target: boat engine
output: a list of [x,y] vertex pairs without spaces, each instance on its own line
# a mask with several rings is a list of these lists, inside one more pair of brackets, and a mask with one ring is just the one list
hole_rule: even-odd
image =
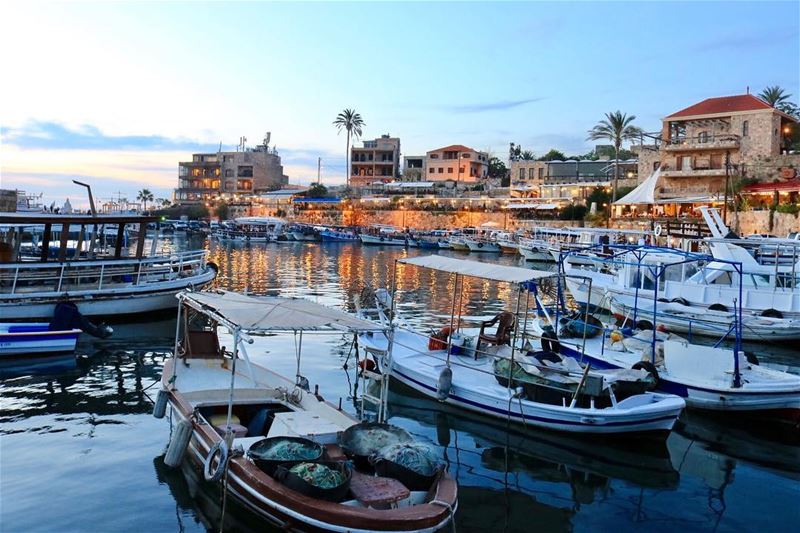
[[77,328],[95,337],[103,339],[110,337],[113,333],[113,329],[109,326],[103,323],[95,324],[82,315],[79,311],[75,303],[68,301],[64,301],[56,304],[53,317],[50,322],[49,326],[50,330],[63,330]]

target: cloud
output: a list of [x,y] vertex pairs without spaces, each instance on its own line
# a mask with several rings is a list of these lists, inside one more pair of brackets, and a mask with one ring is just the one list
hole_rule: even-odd
[[726,50],[737,51],[781,45],[784,41],[791,40],[796,42],[798,32],[796,27],[784,27],[766,31],[743,33],[730,33],[716,36],[710,39],[704,41],[693,47],[695,51],[715,51]]
[[205,151],[216,152],[220,145],[204,143],[196,140],[183,138],[172,138],[159,135],[107,135],[92,125],[83,125],[77,128],[70,128],[57,122],[41,121],[31,121],[21,126],[0,128],[3,143],[26,149],[69,150],[79,149],[92,150],[114,150],[181,151],[196,152]]
[[489,111],[508,110],[543,100],[543,97],[532,98],[517,100],[508,100],[461,105],[447,106],[444,109],[457,113],[477,113]]

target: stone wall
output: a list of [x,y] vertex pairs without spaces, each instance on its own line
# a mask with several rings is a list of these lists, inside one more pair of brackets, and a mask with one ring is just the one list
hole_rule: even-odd
[[14,190],[0,190],[0,212],[15,212],[17,205],[17,192]]
[[770,233],[780,237],[785,237],[791,232],[800,231],[800,217],[792,214],[774,212],[772,218],[772,226],[770,227],[770,210],[761,210],[759,211],[749,211],[738,214],[738,223],[734,226],[739,234],[743,236],[750,235],[756,233]]
[[461,228],[469,226],[479,226],[486,223],[495,223],[497,227],[512,230],[519,227],[544,226],[550,227],[575,226],[582,226],[584,221],[542,220],[518,220],[511,214],[504,212],[463,211],[443,212],[412,210],[385,210],[381,211],[349,210],[342,211],[330,209],[331,210],[305,210],[297,212],[293,220],[309,224],[366,226],[374,224],[386,224],[401,228],[406,227],[413,229]]
[[749,178],[754,178],[761,182],[771,182],[781,179],[781,172],[783,169],[794,168],[796,174],[800,176],[800,154],[781,154],[783,155],[764,156],[756,157],[749,161],[746,167],[746,176]]

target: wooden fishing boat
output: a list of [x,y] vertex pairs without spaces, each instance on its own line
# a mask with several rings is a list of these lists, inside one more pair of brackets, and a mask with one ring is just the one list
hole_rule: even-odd
[[[434,532],[452,521],[457,504],[456,482],[442,470],[424,490],[409,489],[396,479],[374,475],[349,466],[343,448],[339,446],[340,434],[359,421],[323,399],[318,392],[310,393],[295,382],[250,362],[245,345],[253,335],[266,335],[281,332],[306,332],[342,334],[385,330],[380,326],[303,299],[247,296],[229,292],[187,293],[180,294],[179,324],[207,320],[206,328],[186,331],[176,341],[176,357],[165,364],[154,415],[163,416],[167,403],[171,406],[175,425],[165,461],[170,466],[184,465],[196,471],[201,469],[206,480],[220,481],[226,494],[266,519],[290,531],[366,532],[371,531]],[[287,437],[307,439],[324,447],[323,465],[335,465],[352,475],[349,487],[336,499],[327,494],[301,491],[277,470],[271,474],[259,467],[247,454],[251,447],[266,438]],[[216,337],[217,327],[225,328],[233,337],[232,353],[223,352]],[[388,387],[383,387],[382,402],[384,406]]]

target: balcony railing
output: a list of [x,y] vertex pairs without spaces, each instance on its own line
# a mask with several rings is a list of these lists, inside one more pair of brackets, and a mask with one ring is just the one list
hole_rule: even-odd
[[726,149],[735,149],[739,147],[740,143],[740,139],[738,135],[726,133],[722,134],[709,134],[690,137],[682,137],[672,138],[667,141],[665,148],[668,151],[697,150]]
[[[695,161],[689,168],[684,167],[674,168],[667,164],[661,165],[661,176],[666,177],[676,178],[679,177],[703,177],[720,176],[726,174],[726,168],[724,163],[710,162],[707,164]],[[728,169],[729,175],[737,175],[746,176],[745,165],[741,164],[730,164]]]

